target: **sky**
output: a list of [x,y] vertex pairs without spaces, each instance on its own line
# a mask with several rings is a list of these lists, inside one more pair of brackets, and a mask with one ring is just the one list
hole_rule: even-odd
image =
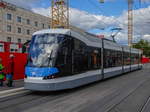
[[[69,0],[70,14],[70,24],[83,29],[86,31],[99,35],[100,34],[105,35],[105,37],[110,38],[110,35],[113,33],[111,29],[116,28],[122,28],[122,31],[115,37],[116,41],[120,44],[127,44],[127,7],[127,0],[103,0],[105,1],[103,4],[98,1],[100,0]],[[133,27],[134,31],[133,42],[137,42],[141,39],[144,39],[150,41],[150,0],[134,0],[133,9],[134,9],[133,13],[134,17],[134,25]],[[42,14],[42,15],[51,17],[50,16],[50,12],[51,0],[3,0],[12,3],[19,6],[30,10],[36,13]]]

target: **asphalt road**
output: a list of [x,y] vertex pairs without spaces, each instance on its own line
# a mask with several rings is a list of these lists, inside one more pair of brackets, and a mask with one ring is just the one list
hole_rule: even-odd
[[117,77],[105,80],[106,81],[100,81],[96,83],[88,85],[78,88],[70,90],[63,91],[57,92],[31,92],[30,94],[26,94],[18,96],[13,96],[12,98],[0,100],[0,112],[150,112],[150,64],[145,66],[143,70],[137,71],[130,73]]

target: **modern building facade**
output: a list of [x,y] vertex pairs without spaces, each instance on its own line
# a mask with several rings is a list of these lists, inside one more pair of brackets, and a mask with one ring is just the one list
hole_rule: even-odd
[[50,28],[50,18],[37,14],[29,10],[21,8],[9,3],[3,2],[5,1],[0,0],[0,41],[12,42],[23,43],[24,43],[31,39],[32,33],[39,30],[43,29],[47,29]]

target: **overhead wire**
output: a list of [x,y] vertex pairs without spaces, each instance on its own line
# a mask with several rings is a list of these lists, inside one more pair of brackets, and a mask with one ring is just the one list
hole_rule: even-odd
[[[101,11],[101,13],[105,14],[104,13],[104,12],[96,3],[91,0],[86,0],[93,5],[95,7]],[[118,19],[114,18],[119,24],[127,26],[126,24],[121,23]]]
[[[100,7],[96,4],[95,3],[95,2],[88,0],[87,1],[95,7],[102,13],[104,12],[99,8]],[[104,23],[106,25],[108,24],[103,21],[100,22]]]

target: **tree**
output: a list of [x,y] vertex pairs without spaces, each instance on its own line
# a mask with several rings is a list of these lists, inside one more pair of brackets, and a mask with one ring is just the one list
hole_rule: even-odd
[[144,39],[141,40],[137,43],[134,45],[133,44],[133,48],[141,49],[143,51],[143,55],[147,56],[145,57],[150,57],[150,43],[146,40],[142,40]]

